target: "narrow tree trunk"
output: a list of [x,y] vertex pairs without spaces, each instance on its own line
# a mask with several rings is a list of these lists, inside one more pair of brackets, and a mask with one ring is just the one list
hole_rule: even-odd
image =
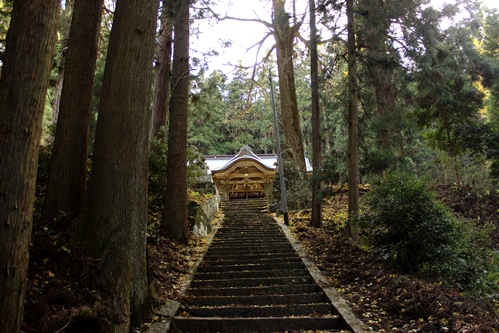
[[313,168],[312,191],[312,209],[311,226],[318,228],[323,227],[322,216],[321,180],[321,133],[320,129],[321,125],[319,103],[319,88],[318,65],[317,38],[317,33],[315,15],[316,15],[315,4],[315,0],[309,0],[310,14],[310,38],[311,60],[311,80],[312,102],[312,131],[313,157],[312,162]]
[[[379,151],[382,156],[389,156],[395,148],[391,141],[392,134],[396,133],[397,122],[389,119],[395,115],[395,103],[393,77],[393,69],[387,60],[386,34],[379,30],[378,26],[371,26],[375,24],[379,25],[379,23],[370,23],[369,28],[364,28],[365,39],[368,45],[366,65],[368,70],[368,74],[373,93],[375,97],[377,118],[377,136]],[[377,8],[371,10],[379,10],[379,5]]]
[[273,0],[274,17],[273,22],[274,33],[276,41],[277,59],[279,83],[279,95],[281,107],[283,129],[284,139],[285,143],[293,149],[296,164],[300,171],[306,172],[305,157],[303,143],[303,138],[301,130],[294,77],[293,54],[293,41],[297,32],[298,26],[291,27],[288,15],[285,11],[285,0]]
[[452,140],[451,130],[451,126],[450,122],[446,119],[444,119],[443,124],[446,134],[448,145],[448,151],[451,157],[453,165],[452,167],[454,172],[455,180],[456,184],[460,185],[461,184],[461,180],[458,161],[458,156],[456,152],[456,148],[453,138]]
[[57,79],[55,86],[55,89],[53,105],[53,110],[51,118],[51,122],[54,124],[57,124],[59,113],[61,96],[63,87],[64,77],[64,68],[65,56],[63,55],[62,54],[58,70],[58,74]]
[[348,49],[348,64],[349,86],[349,112],[348,157],[348,184],[349,188],[348,217],[348,223],[346,227],[346,231],[348,235],[353,241],[357,241],[359,232],[357,219],[359,210],[359,192],[358,188],[359,182],[358,159],[358,89],[356,63],[356,55],[355,32],[353,6],[355,0],[347,0],[347,9]]
[[42,127],[42,120],[56,38],[56,31],[60,4],[59,0],[14,1],[10,26],[7,36],[5,56],[0,81],[0,286],[1,290],[0,307],[0,332],[19,332],[23,315],[23,308],[32,226],[32,218],[39,145]]
[[170,110],[167,163],[167,187],[165,195],[165,208],[162,218],[162,228],[176,240],[186,243],[188,239],[187,208],[187,125],[189,81],[189,0],[177,0],[176,5],[174,29],[174,48],[172,82],[172,94],[170,102]]
[[79,223],[79,232],[83,246],[90,255],[99,259],[99,264],[102,270],[102,277],[112,291],[107,301],[111,303],[114,312],[108,315],[112,327],[106,329],[113,332],[130,332],[130,322],[137,324],[143,319],[148,307],[149,293],[146,258],[147,199],[147,167],[153,56],[158,4],[158,0],[117,0],[103,80],[96,133],[93,165],[86,198]]
[[73,1],[65,1],[65,6],[61,9],[60,18],[58,29],[58,34],[61,47],[59,55],[55,54],[55,58],[59,56],[58,72],[57,79],[55,84],[55,88],[53,104],[53,111],[51,119],[52,124],[57,124],[58,117],[59,113],[61,96],[62,91],[64,82],[64,78],[65,66],[68,44],[72,14],[73,14]]
[[161,17],[161,23],[160,34],[158,40],[158,44],[156,48],[156,74],[153,107],[153,111],[151,131],[151,137],[157,137],[161,126],[166,126],[166,121],[167,117],[170,92],[171,74],[172,37],[173,30],[172,9],[172,0],[163,0],[163,5]]
[[66,65],[67,71],[61,97],[59,116],[54,144],[53,155],[42,216],[46,220],[55,218],[62,213],[71,215],[80,211],[86,186],[88,142],[92,95],[97,55],[103,0],[76,0],[75,3],[69,39]]

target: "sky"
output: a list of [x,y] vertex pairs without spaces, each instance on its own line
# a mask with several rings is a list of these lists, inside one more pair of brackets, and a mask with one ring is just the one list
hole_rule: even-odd
[[[191,37],[191,51],[192,56],[202,58],[204,53],[211,49],[215,49],[221,54],[217,57],[212,57],[206,58],[209,64],[210,70],[218,69],[222,70],[225,74],[229,74],[234,70],[234,65],[241,61],[243,66],[253,66],[257,58],[257,51],[258,47],[254,46],[262,40],[268,31],[268,30],[263,24],[255,22],[245,22],[230,20],[224,20],[217,23],[213,22],[202,21],[200,28],[200,32],[199,37]],[[227,15],[232,17],[256,19],[257,18],[270,23],[271,11],[271,0],[220,0],[215,8],[216,12],[221,16]],[[259,52],[258,59],[261,59],[275,41],[271,35]],[[308,0],[297,0],[296,12],[299,14],[306,12],[308,8]],[[499,9],[499,0],[481,0],[485,7]],[[454,3],[456,0],[431,0],[431,5],[439,9],[445,3]],[[233,45],[228,48],[221,48],[223,41],[229,41]],[[287,12],[292,12],[292,8],[287,8]],[[306,22],[308,22],[308,14],[306,14]]]

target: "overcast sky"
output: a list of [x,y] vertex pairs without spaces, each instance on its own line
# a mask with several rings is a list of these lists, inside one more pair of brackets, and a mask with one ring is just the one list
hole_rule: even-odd
[[[194,35],[191,40],[192,57],[201,57],[201,54],[195,51],[205,52],[210,49],[216,49],[221,55],[218,57],[208,59],[210,70],[216,69],[220,69],[225,73],[229,74],[234,67],[223,65],[227,63],[237,64],[238,60],[242,60],[244,66],[251,66],[255,63],[257,47],[250,48],[261,41],[268,30],[264,25],[254,22],[245,22],[230,20],[226,20],[208,25],[204,21],[198,40]],[[255,17],[270,23],[271,11],[271,0],[223,0],[218,2],[216,9],[221,16],[225,14],[235,17],[255,19]],[[296,11],[298,15],[305,12],[308,8],[308,0],[298,0]],[[482,2],[486,7],[499,9],[499,0],[483,0]],[[260,51],[259,58],[260,60],[273,43],[273,37],[269,37],[264,47]],[[451,3],[456,0],[432,0],[432,5],[437,8],[441,7],[443,3]],[[224,49],[221,48],[221,40],[231,41],[232,47]],[[292,12],[292,8],[288,8],[288,12]],[[305,21],[308,22],[308,13]]]

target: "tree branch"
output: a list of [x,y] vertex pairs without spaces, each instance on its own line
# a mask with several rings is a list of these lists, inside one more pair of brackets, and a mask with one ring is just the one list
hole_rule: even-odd
[[213,10],[205,1],[202,2],[206,5],[205,9],[207,9],[213,16],[213,17],[219,21],[228,20],[234,20],[244,22],[254,22],[259,23],[265,25],[268,29],[272,28],[272,24],[260,19],[253,19],[241,18],[230,16],[221,16],[213,11]]

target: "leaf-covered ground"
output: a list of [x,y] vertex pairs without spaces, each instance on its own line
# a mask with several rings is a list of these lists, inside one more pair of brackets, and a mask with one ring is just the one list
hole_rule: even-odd
[[[437,281],[432,282],[408,275],[403,275],[399,272],[378,262],[367,252],[354,245],[340,232],[333,228],[316,229],[308,227],[311,212],[305,210],[292,213],[291,220],[296,224],[291,228],[296,237],[307,250],[311,258],[331,283],[349,303],[354,313],[375,332],[499,332],[499,319],[496,304],[471,297],[457,288],[446,287]],[[492,198],[480,198],[467,189],[454,189],[450,187],[441,187],[436,189],[440,199],[452,208],[463,218],[486,221],[498,223],[498,202]],[[345,216],[346,196],[340,194],[328,199],[324,212],[325,225],[341,223]],[[492,236],[494,245],[497,249],[497,236],[494,231]]]
[[[290,214],[294,235],[304,246],[323,273],[349,303],[355,314],[376,332],[499,332],[499,321],[497,310],[493,305],[467,297],[462,291],[400,273],[377,262],[367,252],[352,244],[339,232],[332,228],[317,230],[308,227],[310,211],[297,211]],[[90,258],[86,257],[71,236],[74,222],[69,219],[43,224],[35,220],[31,248],[23,332],[95,332],[108,307],[97,290],[106,288],[100,282],[97,263]],[[203,250],[204,240],[192,237],[188,245],[179,244],[159,234],[156,228],[161,210],[161,201],[152,199],[148,235],[148,257],[151,282],[154,288],[158,305],[169,299],[180,300],[180,288],[185,282],[184,278],[190,267]],[[462,217],[498,223],[498,199],[479,197],[464,189],[443,187],[438,189],[442,199]],[[330,197],[324,207],[324,219],[327,226],[333,219],[340,224],[345,220],[346,194]],[[493,239],[496,249],[499,237],[494,232]],[[152,314],[151,321],[157,320],[159,316]]]

